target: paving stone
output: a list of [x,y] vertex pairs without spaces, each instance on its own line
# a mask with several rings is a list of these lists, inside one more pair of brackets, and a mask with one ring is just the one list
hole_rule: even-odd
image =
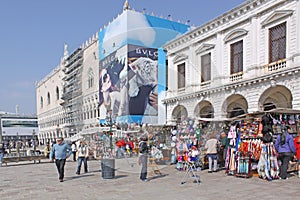
[[[145,200],[150,199],[180,200],[191,199],[241,199],[245,200],[250,199],[295,199],[299,191],[300,178],[293,174],[288,180],[281,180],[267,181],[256,177],[248,178],[240,178],[232,176],[226,176],[224,171],[208,174],[207,170],[199,171],[201,184],[194,183],[195,179],[189,178],[185,179],[185,184],[180,184],[185,172],[176,170],[174,165],[158,165],[159,169],[162,173],[162,176],[154,175],[149,177],[150,182],[143,182],[139,180],[141,166],[137,164],[137,158],[131,158],[127,159],[115,159],[115,178],[111,179],[103,179],[100,169],[100,161],[96,160],[88,160],[89,172],[76,175],[77,162],[67,161],[65,168],[65,181],[60,184],[55,164],[44,160],[40,164],[35,164],[23,162],[9,164],[0,168],[0,200],[22,199],[31,200],[40,199],[44,200],[61,199],[69,200],[98,199],[109,199],[124,200],[129,199],[133,200],[137,199],[141,199]],[[150,173],[151,168],[148,169]]]

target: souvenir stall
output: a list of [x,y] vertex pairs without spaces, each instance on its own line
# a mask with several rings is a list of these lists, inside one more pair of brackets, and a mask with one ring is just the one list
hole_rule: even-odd
[[225,165],[226,173],[238,177],[250,178],[257,170],[257,175],[261,178],[268,180],[279,179],[279,164],[277,160],[277,153],[274,146],[274,142],[278,134],[280,134],[282,125],[292,127],[292,136],[296,136],[300,124],[299,119],[299,112],[295,110],[283,109],[275,109],[270,111],[248,114],[246,114],[237,118],[233,119],[228,133],[228,137],[230,140],[230,149],[228,147]]
[[[265,141],[262,132],[261,115],[254,114],[247,114],[235,119],[232,123],[230,127],[230,131],[228,133],[228,137],[230,140],[230,148],[228,148],[227,153],[225,165],[227,175],[233,175],[237,177],[250,178],[253,174],[253,170],[257,170],[260,177],[269,179],[270,180],[278,178],[279,169],[278,167],[276,153],[273,142],[271,141]],[[265,173],[259,173],[263,171]]]
[[[217,135],[216,136],[220,143],[222,143],[224,133],[228,133],[230,125],[230,120],[227,118],[220,119],[208,118],[198,118],[199,122],[199,125],[201,132],[199,139],[200,148],[201,154],[201,160],[203,167],[201,168],[208,168],[208,160],[206,154],[206,150],[204,147],[208,138],[207,136],[213,134],[217,133]],[[218,151],[218,165],[219,167],[223,167],[225,162],[225,159],[223,155],[226,150],[225,146],[220,146],[222,147],[221,149],[219,145],[217,149]]]
[[[173,161],[174,165],[177,161],[177,167],[175,167],[179,170],[183,170],[185,161],[187,161],[188,157],[189,157],[188,154],[192,146],[196,146],[198,148],[199,143],[198,140],[199,136],[195,134],[200,132],[198,131],[194,131],[197,130],[198,125],[194,120],[188,119],[183,119],[177,126],[176,128],[171,131],[172,144],[170,145],[172,146],[171,157],[173,157]],[[175,162],[175,158],[176,156],[176,160]]]
[[[191,159],[190,155],[192,151],[192,147],[195,146],[199,152],[199,156],[198,156],[202,166],[200,167],[204,168],[208,167],[208,160],[206,157],[206,151],[204,148],[206,142],[208,138],[206,137],[212,133],[219,133],[227,129],[227,121],[225,120],[222,121],[209,118],[199,118],[196,120],[186,119],[182,121],[178,124],[176,129],[172,130],[172,138],[174,150],[172,155],[175,160],[175,152],[177,160],[173,162],[177,162],[177,169],[181,171],[184,167],[184,163],[189,159]],[[223,154],[220,150],[219,155],[219,165],[223,160]]]
[[[282,125],[287,126],[290,128],[290,136],[291,134],[294,138],[298,135],[297,134],[300,129],[300,110],[289,109],[285,109],[281,108],[282,109],[276,109],[268,111],[271,119],[272,119],[272,129],[274,134],[273,136],[274,140],[276,139],[278,134],[280,134]],[[289,164],[288,168],[288,172],[296,171],[298,170],[297,165],[297,160],[292,160]]]
[[267,113],[271,119],[271,123],[272,129],[276,138],[278,134],[280,134],[282,125],[287,126],[288,126],[291,128],[291,132],[290,134],[294,137],[296,137],[297,133],[300,128],[300,110],[286,109],[274,109],[267,112]]

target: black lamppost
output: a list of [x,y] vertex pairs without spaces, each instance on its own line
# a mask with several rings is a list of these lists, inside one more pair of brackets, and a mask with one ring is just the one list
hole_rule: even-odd
[[33,153],[35,156],[36,148],[36,144],[35,135],[36,133],[34,129],[33,130],[32,135],[33,137],[33,141],[32,139],[33,143]]
[[109,124],[110,128],[109,132],[110,138],[110,148],[112,153],[112,110],[110,109],[108,113],[109,117],[108,115],[109,119]]

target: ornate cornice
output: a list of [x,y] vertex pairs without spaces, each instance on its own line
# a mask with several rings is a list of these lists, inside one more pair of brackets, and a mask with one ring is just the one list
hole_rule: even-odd
[[295,11],[291,10],[278,10],[280,11],[275,11],[267,18],[260,24],[263,26],[265,26],[272,23],[276,22],[289,16]]
[[215,45],[214,44],[202,43],[199,47],[195,52],[197,53],[195,54],[199,54],[209,50],[215,47]]
[[224,41],[226,43],[232,40],[245,36],[245,35],[249,32],[244,29],[237,29],[235,30],[234,30],[229,33],[225,36]]
[[179,54],[178,56],[177,54],[173,60],[173,63],[177,63],[184,60],[188,59],[188,56],[184,54]]
[[[234,25],[235,24],[245,20],[246,15],[249,14],[248,19],[254,16],[250,13],[252,13],[256,10],[260,9],[264,6],[266,7],[265,10],[275,5],[277,6],[281,4],[285,3],[285,1],[281,1],[263,0],[249,0],[236,7],[214,19],[206,23],[175,39],[164,45],[164,48],[168,51],[172,50],[179,47],[183,48],[187,47],[183,44],[189,45],[189,42],[202,36],[206,34],[214,34],[219,31],[222,31],[222,29],[228,27],[228,24]],[[234,20],[234,24],[232,23]]]

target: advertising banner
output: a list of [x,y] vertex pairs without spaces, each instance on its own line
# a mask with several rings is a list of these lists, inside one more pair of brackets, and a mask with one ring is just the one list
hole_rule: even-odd
[[[153,48],[149,48],[133,45],[128,45],[111,54],[104,59],[100,61],[99,82],[100,117],[103,123],[107,123],[108,117],[112,117],[113,120],[119,123],[129,123],[133,122],[140,123],[157,122],[158,110],[158,50]],[[127,56],[123,53],[127,51]]]

